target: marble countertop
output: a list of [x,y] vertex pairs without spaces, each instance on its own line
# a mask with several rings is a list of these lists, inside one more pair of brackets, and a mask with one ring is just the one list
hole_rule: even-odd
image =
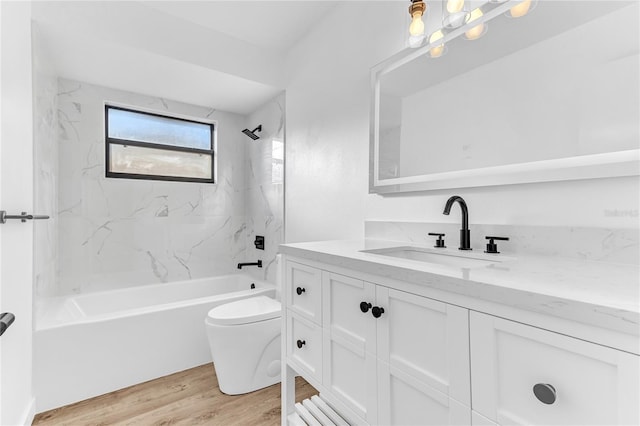
[[[518,308],[594,325],[637,336],[640,332],[640,267],[633,265],[588,261],[556,257],[534,256],[505,257],[473,252],[472,256],[493,258],[502,261],[471,268],[439,265],[420,261],[362,252],[366,250],[405,246],[433,248],[412,243],[380,240],[359,240],[355,241],[328,241],[282,244],[279,250],[284,254],[409,283],[507,305]],[[447,248],[442,251],[454,255],[461,255],[457,249]]]

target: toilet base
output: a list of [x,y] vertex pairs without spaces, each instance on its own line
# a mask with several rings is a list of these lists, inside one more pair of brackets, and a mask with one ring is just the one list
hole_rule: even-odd
[[207,323],[207,331],[215,370],[221,392],[230,395],[237,395],[252,392],[279,383],[281,379],[281,347],[280,318],[276,318],[266,321],[242,325],[224,326]]

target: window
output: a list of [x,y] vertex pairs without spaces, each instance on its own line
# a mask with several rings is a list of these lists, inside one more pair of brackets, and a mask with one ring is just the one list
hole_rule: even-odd
[[138,111],[107,105],[105,109],[106,161],[106,176],[110,178],[121,178],[214,183],[214,125],[195,121]]

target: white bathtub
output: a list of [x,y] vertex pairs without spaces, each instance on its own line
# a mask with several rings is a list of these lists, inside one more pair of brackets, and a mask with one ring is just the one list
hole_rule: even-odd
[[237,274],[225,276],[162,284],[140,286],[132,288],[45,300],[36,307],[36,329],[34,337],[34,384],[36,396],[36,411],[40,412],[82,400],[212,361],[203,322],[209,310],[221,304],[257,295],[275,296],[275,285],[255,280],[246,275]]

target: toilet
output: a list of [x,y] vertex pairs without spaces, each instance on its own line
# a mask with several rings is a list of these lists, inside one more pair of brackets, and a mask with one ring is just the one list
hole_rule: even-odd
[[205,324],[212,356],[220,390],[226,394],[234,395],[248,393],[280,382],[281,360],[281,305],[279,301],[265,296],[257,296],[221,305],[210,310],[205,320]]

